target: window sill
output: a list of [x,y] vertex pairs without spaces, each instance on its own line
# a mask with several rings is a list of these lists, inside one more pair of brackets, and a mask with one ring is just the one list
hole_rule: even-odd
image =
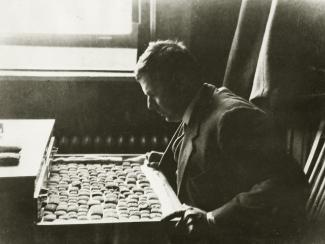
[[29,71],[5,70],[0,70],[0,81],[51,81],[103,81],[103,82],[107,81],[130,82],[135,80],[134,73],[130,71],[128,72],[119,72],[97,71],[33,71],[27,70]]

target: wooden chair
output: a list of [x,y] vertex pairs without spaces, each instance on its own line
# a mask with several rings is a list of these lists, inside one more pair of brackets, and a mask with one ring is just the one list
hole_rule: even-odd
[[308,158],[304,167],[304,172],[307,176],[309,182],[311,186],[311,193],[306,206],[308,214],[309,220],[314,221],[320,220],[324,217],[325,213],[325,119],[322,119],[319,125],[319,127],[312,145]]

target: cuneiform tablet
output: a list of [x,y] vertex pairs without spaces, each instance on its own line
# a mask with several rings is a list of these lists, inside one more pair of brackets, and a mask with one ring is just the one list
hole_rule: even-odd
[[49,221],[54,221],[56,219],[56,215],[54,214],[48,214],[44,216],[43,219],[43,220],[48,222]]
[[99,220],[103,218],[107,221],[131,220],[136,221],[161,218],[161,204],[158,197],[150,185],[150,183],[141,169],[140,164],[126,161],[113,163],[114,162],[89,162],[85,161],[76,163],[72,157],[68,158],[62,157],[62,160],[54,160],[50,168],[46,197],[44,199],[42,208],[43,221],[74,220],[82,221],[85,220]]

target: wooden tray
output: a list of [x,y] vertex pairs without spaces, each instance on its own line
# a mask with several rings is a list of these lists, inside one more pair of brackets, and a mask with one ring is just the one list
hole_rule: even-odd
[[143,155],[135,154],[56,154],[52,155],[48,154],[46,162],[42,166],[35,187],[34,200],[36,207],[37,216],[35,221],[38,226],[67,225],[76,225],[99,224],[139,223],[160,222],[160,219],[142,219],[136,220],[132,219],[114,220],[107,219],[93,220],[56,220],[52,222],[46,222],[42,221],[41,210],[41,201],[40,199],[47,184],[47,180],[49,175],[49,168],[52,162],[57,161],[57,159],[62,159],[61,163],[66,161],[73,160],[74,163],[95,163],[108,164],[112,163],[116,164],[126,161],[136,162],[141,164],[141,169],[149,181],[151,186],[158,197],[161,204],[162,217],[181,208],[181,204],[173,190],[162,173],[147,166],[147,161]]

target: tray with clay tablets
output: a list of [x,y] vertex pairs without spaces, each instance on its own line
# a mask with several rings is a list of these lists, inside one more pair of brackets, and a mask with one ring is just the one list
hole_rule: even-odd
[[162,217],[170,213],[179,209],[181,205],[176,195],[170,186],[162,173],[147,166],[146,159],[140,155],[128,154],[106,154],[60,155],[59,154],[50,156],[40,172],[40,176],[36,184],[34,197],[37,207],[37,217],[36,221],[38,225],[59,225],[82,224],[111,223],[144,222],[153,222],[160,221]]

